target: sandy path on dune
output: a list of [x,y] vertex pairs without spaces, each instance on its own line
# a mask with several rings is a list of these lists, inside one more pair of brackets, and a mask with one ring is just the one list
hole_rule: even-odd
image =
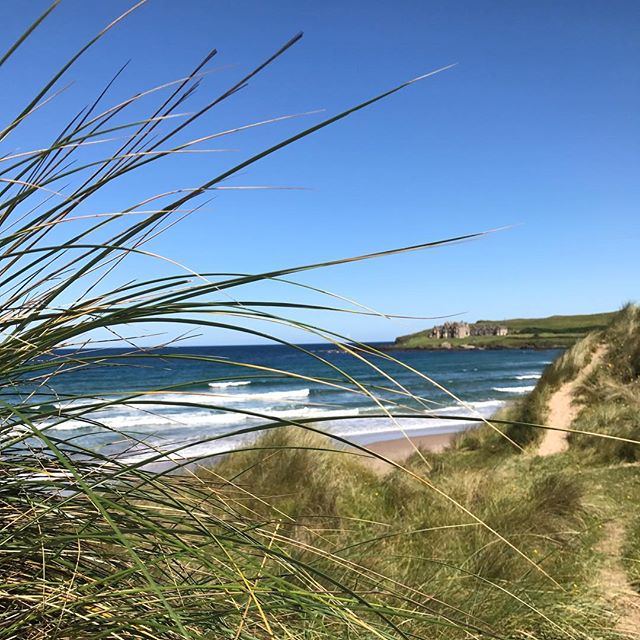
[[615,631],[633,638],[640,638],[640,597],[630,584],[626,573],[620,561],[624,540],[624,528],[620,523],[611,522],[606,525],[601,540],[596,548],[598,552],[604,555],[604,562],[598,577],[598,585],[616,611],[620,612],[620,616],[616,622]]
[[[575,402],[575,391],[590,374],[597,365],[601,362],[605,352],[605,347],[600,344],[596,349],[588,365],[582,369],[576,378],[564,384],[556,391],[552,395],[548,402],[548,414],[547,423],[551,426],[561,429],[568,429],[576,418],[580,409],[579,404]],[[537,450],[537,455],[545,456],[563,452],[568,448],[567,431],[546,430]]]
[[[620,523],[610,522],[606,526],[601,540],[595,549],[605,557],[598,577],[597,584],[613,607],[620,615],[615,626],[616,631],[627,636],[640,638],[640,595],[632,588],[620,559],[623,549],[625,529]],[[575,391],[602,360],[605,352],[605,347],[600,345],[596,350],[590,362],[575,379],[562,385],[550,398],[548,404],[548,424],[561,429],[569,429],[580,411],[580,406],[575,400]],[[562,431],[548,430],[538,448],[537,455],[545,456],[563,452],[568,448],[567,433]]]

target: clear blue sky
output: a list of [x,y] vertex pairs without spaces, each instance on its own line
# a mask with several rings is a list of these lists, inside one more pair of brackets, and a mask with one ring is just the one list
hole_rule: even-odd
[[[113,93],[113,100],[187,73],[212,46],[220,51],[210,66],[219,70],[206,79],[190,109],[228,86],[300,29],[306,33],[302,41],[240,93],[196,125],[194,136],[271,117],[321,108],[329,115],[426,71],[454,62],[459,66],[412,87],[250,168],[231,184],[302,186],[302,191],[223,192],[204,209],[150,247],[200,271],[257,271],[374,251],[508,225],[515,227],[469,244],[338,267],[304,276],[304,282],[329,289],[385,312],[428,316],[464,312],[466,320],[603,311],[638,297],[640,102],[640,3],[631,0],[421,1],[377,2],[150,0],[101,42],[67,75],[75,84],[1,151],[40,145],[62,122],[71,105],[86,103],[124,61],[133,60]],[[31,91],[91,35],[132,3],[65,0],[3,73],[2,87],[16,87],[0,97],[0,118],[13,113]],[[317,115],[231,137],[220,145],[237,151],[173,160],[93,202],[93,210],[114,210],[161,189],[195,185],[250,153],[320,119]],[[393,321],[347,316],[323,319],[324,324],[360,340],[384,340],[431,325],[424,321]],[[47,3],[4,0],[0,38],[3,49]],[[199,342],[239,342],[238,336],[206,334]],[[292,294],[272,287],[261,292],[264,298]],[[136,268],[135,275],[147,275],[157,267],[152,263]]]

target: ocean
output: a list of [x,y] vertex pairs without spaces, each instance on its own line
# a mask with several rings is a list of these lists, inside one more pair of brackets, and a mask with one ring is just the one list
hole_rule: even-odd
[[[474,424],[445,418],[455,416],[490,416],[506,402],[532,390],[545,367],[556,358],[560,350],[432,351],[394,351],[387,354],[402,364],[376,357],[363,360],[344,353],[331,344],[301,345],[300,350],[281,345],[192,347],[158,350],[133,357],[125,348],[78,353],[79,358],[89,356],[98,362],[55,375],[46,384],[31,385],[20,390],[23,402],[27,392],[31,404],[52,413],[37,425],[55,438],[132,464],[150,460],[175,460],[212,455],[242,446],[255,437],[254,427],[278,420],[316,420],[315,425],[331,433],[362,443],[398,437],[403,431],[417,435],[458,431]],[[397,419],[367,417],[386,410],[406,415]],[[87,405],[96,406],[86,415]]]

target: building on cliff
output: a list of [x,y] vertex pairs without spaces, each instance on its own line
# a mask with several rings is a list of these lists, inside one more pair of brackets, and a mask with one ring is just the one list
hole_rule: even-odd
[[508,335],[508,327],[501,325],[497,325],[484,323],[480,324],[477,323],[471,324],[464,322],[447,322],[442,325],[435,326],[430,330],[429,337],[437,339],[466,338],[472,336],[503,336]]
[[439,339],[460,338],[464,338],[470,336],[470,324],[463,322],[447,322],[443,324],[433,327],[430,334],[431,337]]

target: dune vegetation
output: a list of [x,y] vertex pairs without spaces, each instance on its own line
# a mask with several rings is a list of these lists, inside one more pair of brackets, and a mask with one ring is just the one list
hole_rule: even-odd
[[[505,408],[495,417],[507,422],[502,431],[508,439],[503,438],[496,431],[484,426],[460,437],[457,444],[463,448],[512,449],[509,439],[523,447],[535,446],[545,434],[536,425],[547,425],[549,399],[560,387],[574,380],[588,368],[596,353],[601,356],[594,369],[576,390],[577,401],[584,404],[573,426],[588,433],[633,438],[631,426],[637,413],[639,400],[637,383],[640,351],[639,313],[637,305],[628,304],[615,315],[607,329],[592,332],[563,353],[546,369],[533,391]],[[576,447],[581,446],[590,451],[629,446],[635,451],[633,444],[618,440],[601,438],[595,439],[590,435],[570,432],[568,439]]]
[[[617,314],[609,328],[589,335],[548,367],[533,393],[502,411],[495,421],[459,435],[450,449],[440,454],[420,452],[386,473],[375,473],[363,464],[359,454],[331,444],[329,438],[287,430],[265,436],[259,442],[272,452],[266,456],[258,450],[234,454],[199,476],[208,482],[225,478],[233,484],[229,489],[235,500],[291,537],[332,553],[378,576],[378,593],[391,584],[428,616],[405,621],[402,629],[412,636],[443,637],[615,638],[631,634],[640,612],[640,594],[636,594],[640,562],[637,508],[640,490],[635,462],[638,454],[639,308],[630,304]],[[599,347],[606,354],[578,390],[575,400],[580,409],[574,422],[561,432],[568,441],[568,448],[552,455],[538,455],[538,447],[545,434],[546,404],[555,392],[585,370]],[[624,584],[620,594],[610,583],[611,574]]]
[[[161,638],[296,639],[371,638],[615,638],[626,632],[623,609],[603,585],[623,572],[632,588],[640,581],[636,507],[640,494],[634,466],[638,380],[638,309],[629,305],[606,331],[585,338],[547,371],[533,395],[494,423],[509,439],[487,425],[463,436],[440,456],[421,452],[383,474],[366,466],[367,451],[323,434],[321,423],[263,416],[263,425],[245,430],[247,436],[260,436],[242,449],[196,467],[172,450],[173,466],[153,467],[168,454],[159,450],[141,463],[125,463],[57,432],[71,420],[106,429],[95,412],[114,400],[77,395],[68,404],[39,401],[38,394],[55,396],[58,377],[68,371],[135,363],[158,354],[136,346],[139,335],[171,325],[179,336],[189,327],[217,327],[283,343],[276,329],[286,324],[379,368],[403,366],[391,356],[288,316],[299,308],[325,313],[369,313],[321,290],[318,306],[295,303],[296,273],[331,265],[449,244],[463,238],[451,238],[380,253],[256,273],[194,273],[148,250],[147,244],[197,207],[225,182],[256,162],[415,83],[407,82],[316,124],[215,174],[198,186],[172,185],[157,193],[123,194],[128,203],[116,212],[95,212],[93,196],[103,189],[117,187],[123,176],[199,146],[203,138],[185,138],[190,124],[238,94],[300,39],[296,36],[246,74],[229,83],[192,114],[182,111],[201,82],[213,50],[183,78],[110,104],[109,90],[120,74],[105,81],[105,92],[72,114],[37,148],[16,151],[21,131],[52,101],[74,63],[128,16],[126,12],[82,46],[0,130],[0,325],[0,415],[0,639]],[[607,347],[605,359],[579,389],[584,403],[562,454],[541,457],[534,452],[549,391],[579,371],[600,342]],[[289,286],[293,296],[286,301],[245,299],[242,287],[274,280]],[[382,411],[375,391],[327,363],[327,374],[313,383],[350,386]],[[34,36],[56,5],[55,1],[0,57],[0,72]],[[128,266],[138,260],[158,261],[175,272],[145,281],[132,279]],[[116,362],[95,348],[115,342],[131,346]],[[256,375],[294,375],[237,362],[240,371]],[[280,119],[210,133],[209,141]],[[601,547],[614,522],[616,546]],[[192,357],[178,349],[163,361]],[[118,403],[144,402],[133,392]],[[398,387],[399,409],[407,391]],[[144,444],[129,435],[131,449]]]

